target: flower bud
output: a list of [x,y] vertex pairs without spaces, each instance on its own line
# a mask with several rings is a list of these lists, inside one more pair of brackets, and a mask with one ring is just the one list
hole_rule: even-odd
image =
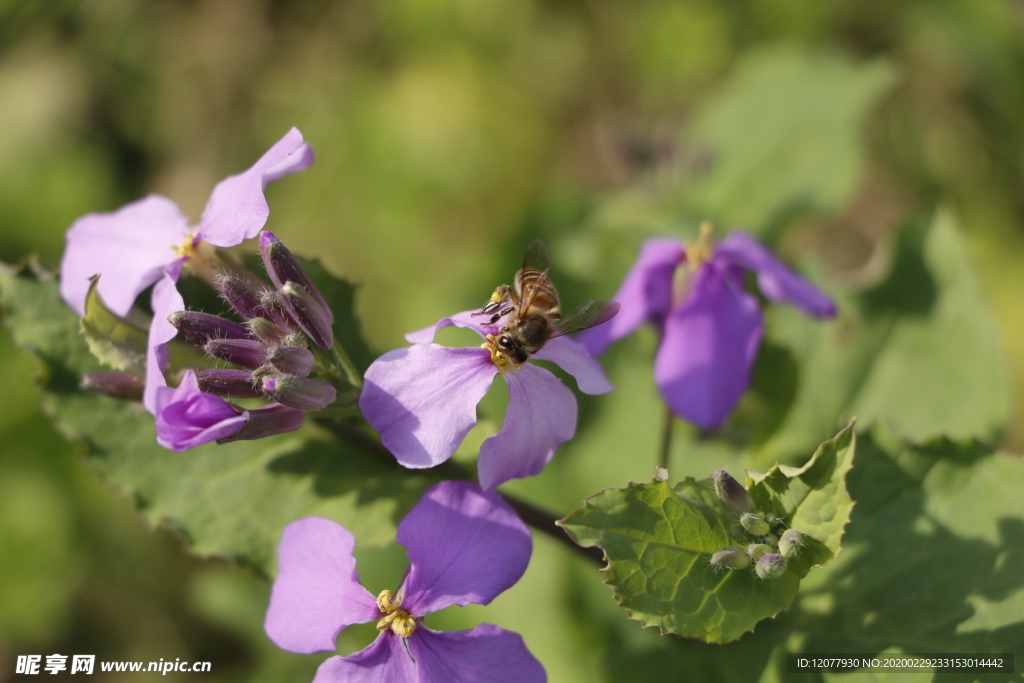
[[203,347],[206,353],[214,357],[251,370],[255,370],[265,362],[268,351],[261,341],[250,339],[210,339]]
[[268,230],[264,230],[260,236],[260,246],[266,270],[276,288],[280,290],[287,282],[293,282],[305,289],[320,306],[329,311],[329,307],[307,274],[298,261],[282,242]]
[[746,489],[725,470],[719,470],[713,473],[713,479],[716,493],[720,500],[730,506],[737,516],[755,512],[755,506]]
[[764,536],[770,532],[770,526],[759,516],[752,513],[744,513],[740,518],[740,523],[747,532],[754,536]]
[[304,347],[296,346],[278,346],[268,355],[267,362],[279,372],[306,377],[312,371],[315,360],[311,351]]
[[192,311],[179,311],[168,316],[168,321],[190,341],[202,345],[212,339],[246,339],[251,338],[248,330],[243,325],[215,315]]
[[756,562],[758,560],[764,555],[772,551],[772,547],[766,544],[751,544],[746,547],[746,551],[751,560]]
[[121,400],[142,400],[144,384],[132,375],[120,373],[88,373],[82,377],[81,387],[86,390],[103,394]]
[[308,336],[322,349],[330,349],[333,345],[333,331],[331,326],[333,322],[333,316],[329,309],[322,305],[305,288],[290,280],[284,284],[279,291],[283,302],[290,315]]
[[245,370],[229,369],[202,369],[195,372],[200,390],[207,393],[227,398],[259,398],[264,396],[263,392],[256,384],[251,373]]
[[283,404],[301,410],[314,411],[322,409],[336,400],[336,391],[333,386],[325,382],[304,377],[282,374],[272,374],[265,377],[262,384],[264,392]]
[[800,549],[806,544],[806,537],[802,534],[794,529],[788,529],[782,535],[778,543],[780,553],[787,558],[792,558],[798,556]]
[[277,404],[272,404],[265,407],[249,411],[250,419],[241,430],[226,438],[218,440],[218,443],[224,443],[240,440],[251,440],[294,431],[300,428],[304,424],[305,415],[304,411]]
[[290,333],[297,331],[297,325],[290,315],[277,291],[273,290],[267,290],[262,293],[260,306],[257,310],[258,316],[268,319]]
[[742,549],[735,547],[728,547],[713,554],[710,559],[711,565],[715,567],[727,568],[733,570],[744,569],[750,566],[750,559],[746,553]]
[[261,341],[269,345],[281,344],[289,334],[289,332],[276,323],[264,317],[256,317],[248,320],[248,326],[251,333]]
[[248,320],[260,315],[261,301],[261,292],[236,276],[225,275],[217,283],[222,296],[227,302],[243,319]]
[[759,578],[764,579],[775,579],[781,576],[785,572],[788,563],[785,557],[776,553],[766,553],[759,558],[755,566],[755,570]]

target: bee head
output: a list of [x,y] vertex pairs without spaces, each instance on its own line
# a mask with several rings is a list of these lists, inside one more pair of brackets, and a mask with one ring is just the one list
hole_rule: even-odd
[[521,346],[514,338],[507,334],[503,334],[497,338],[497,345],[498,349],[507,355],[517,366],[523,364],[528,359],[528,355]]

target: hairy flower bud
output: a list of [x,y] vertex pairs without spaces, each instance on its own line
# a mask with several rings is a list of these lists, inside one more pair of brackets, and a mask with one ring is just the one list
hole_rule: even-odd
[[266,270],[276,288],[280,290],[287,282],[294,282],[305,290],[325,309],[330,310],[328,305],[298,261],[282,242],[268,230],[264,230],[260,236],[260,246]]
[[311,351],[304,347],[296,346],[278,346],[267,355],[267,362],[281,373],[296,375],[304,377],[309,375],[314,366],[315,359]]
[[736,547],[728,547],[713,554],[710,559],[711,565],[715,567],[727,568],[733,570],[744,569],[750,566],[750,559],[745,551]]
[[120,373],[88,373],[82,377],[81,387],[86,390],[99,393],[122,400],[141,400],[143,396],[144,384],[132,375]]
[[785,557],[776,553],[766,553],[759,558],[755,566],[755,570],[759,578],[764,579],[775,579],[781,576],[786,570],[788,563]]
[[289,335],[289,332],[276,323],[264,317],[256,317],[248,320],[248,327],[253,335],[266,344],[270,345],[283,343],[284,339]]
[[764,555],[772,551],[772,547],[766,544],[751,544],[746,547],[746,551],[751,560],[756,562],[758,560]]
[[333,345],[333,315],[327,307],[321,304],[302,286],[290,280],[284,284],[279,291],[283,302],[290,315],[316,345],[323,349],[330,349]]
[[241,430],[226,438],[218,440],[218,443],[224,443],[240,440],[253,440],[297,430],[304,424],[305,413],[301,410],[278,404],[272,404],[266,407],[249,411],[250,419]]
[[718,470],[712,475],[716,493],[720,500],[730,506],[737,516],[755,512],[755,507],[746,489],[725,470]]
[[211,314],[193,311],[179,311],[168,316],[168,321],[181,333],[192,342],[202,345],[212,339],[246,339],[251,338],[249,331],[245,326],[227,319]]
[[788,529],[782,535],[778,543],[780,553],[787,558],[792,558],[798,556],[800,549],[806,544],[806,537],[802,534],[794,529]]
[[759,516],[752,513],[744,513],[740,518],[740,523],[747,532],[754,536],[764,536],[770,532],[770,526]]
[[242,367],[254,370],[264,364],[268,354],[265,346],[261,341],[250,339],[210,339],[203,347],[206,353],[214,357]]
[[273,290],[267,290],[262,293],[260,306],[257,310],[258,315],[275,323],[289,333],[294,333],[299,329],[297,323],[293,319],[283,302],[281,297],[277,291]]
[[264,392],[283,404],[302,410],[313,411],[320,410],[336,400],[336,391],[333,386],[325,382],[295,375],[279,374],[272,374],[264,377],[262,385]]
[[261,291],[237,277],[225,274],[218,282],[219,291],[228,304],[244,319],[248,320],[260,315],[261,303]]
[[201,391],[226,398],[259,398],[264,396],[262,389],[257,386],[251,373],[245,370],[229,369],[203,369],[196,371],[198,386]]

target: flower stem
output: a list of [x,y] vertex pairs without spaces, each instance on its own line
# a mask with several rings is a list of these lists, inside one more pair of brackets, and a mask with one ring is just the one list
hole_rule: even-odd
[[664,469],[669,469],[674,422],[674,416],[670,408],[666,407],[664,418],[659,464]]
[[[579,554],[603,565],[604,561],[603,552],[597,547],[586,548],[575,543],[556,523],[559,518],[553,514],[504,492],[498,492],[517,513],[524,522],[560,542]],[[318,418],[317,423],[326,428],[339,437],[361,447],[386,462],[404,471],[391,454],[376,438],[346,421]],[[449,460],[432,468],[446,478],[473,481],[477,480],[474,474],[463,466]]]

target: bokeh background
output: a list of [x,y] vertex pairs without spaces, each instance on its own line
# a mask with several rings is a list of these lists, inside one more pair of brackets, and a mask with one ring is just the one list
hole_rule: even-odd
[[[367,337],[380,352],[403,344],[402,333],[482,302],[496,285],[509,280],[530,240],[543,237],[552,252],[555,280],[568,303],[612,296],[643,238],[657,233],[691,237],[705,217],[723,229],[739,224],[757,233],[831,293],[860,292],[886,276],[901,227],[940,207],[957,220],[996,323],[1012,399],[1003,449],[1024,451],[1024,61],[1024,4],[1018,0],[854,0],[494,1],[477,0],[275,1],[1,0],[0,22],[0,259],[12,264],[36,253],[45,265],[58,265],[66,228],[84,212],[109,211],[153,191],[170,197],[197,219],[215,182],[248,166],[291,126],[299,127],[318,155],[316,166],[270,187],[271,228],[298,253],[318,257],[330,270],[361,284],[358,308]],[[105,485],[41,414],[33,378],[37,363],[0,330],[0,678],[12,677],[16,654],[93,653],[102,659],[210,660],[214,673],[175,680],[309,680],[320,658],[279,653],[261,634],[268,584],[223,560],[193,558],[173,531],[148,528],[130,501]],[[687,666],[685,652],[631,621],[609,626],[615,609],[596,580],[543,538],[519,596],[467,615],[522,631],[554,681],[653,679]],[[514,488],[563,512],[597,489],[650,478],[661,418],[649,376],[631,382],[617,365],[612,371],[633,392],[613,416],[584,401],[583,421],[614,421],[624,447],[615,465],[598,465],[566,487],[550,473]],[[609,603],[607,611],[539,620],[529,600],[588,604],[591,593]],[[704,476],[703,463],[691,472],[683,452],[674,453],[682,473]],[[655,340],[647,334],[630,347],[649,355]]]

